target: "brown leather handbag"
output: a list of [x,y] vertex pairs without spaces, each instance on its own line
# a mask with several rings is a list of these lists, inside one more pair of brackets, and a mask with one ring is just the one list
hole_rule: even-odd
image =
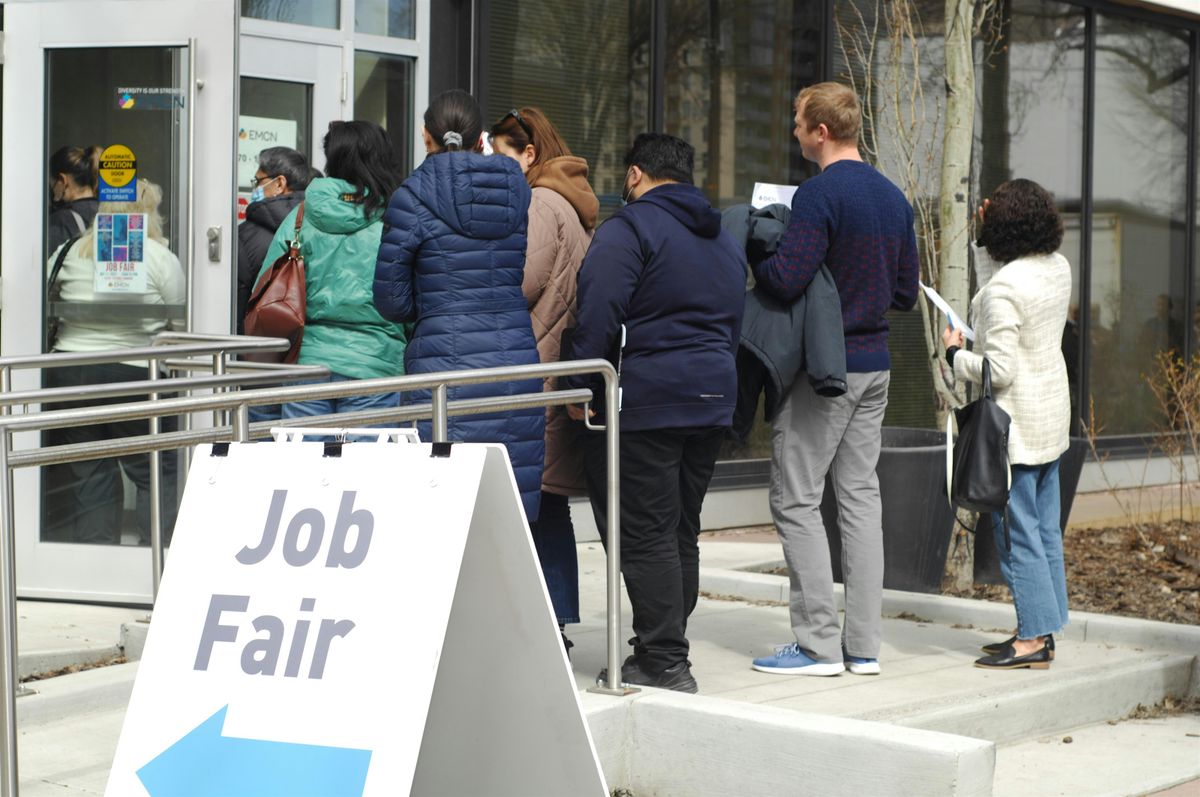
[[299,357],[306,316],[306,295],[305,266],[301,251],[301,229],[304,213],[304,202],[300,203],[296,219],[294,235],[285,253],[279,257],[257,282],[248,301],[244,324],[245,334],[255,336],[287,338],[293,345],[285,352],[270,352],[247,354],[245,359],[259,362],[294,363]]

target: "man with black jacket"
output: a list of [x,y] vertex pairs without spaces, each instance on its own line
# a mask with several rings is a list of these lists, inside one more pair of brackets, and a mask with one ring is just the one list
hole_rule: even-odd
[[258,156],[259,167],[254,177],[254,189],[247,207],[245,221],[238,226],[237,266],[238,270],[238,295],[236,324],[237,334],[243,334],[246,307],[270,244],[280,224],[304,198],[304,191],[310,181],[312,171],[304,155],[289,147],[271,147],[261,151]]
[[[698,597],[699,515],[725,430],[731,425],[737,392],[735,360],[744,305],[745,257],[735,240],[721,228],[720,215],[692,183],[694,150],[687,142],[667,134],[640,134],[626,156],[627,173],[622,198],[630,203],[598,229],[579,274],[578,319],[573,338],[574,359],[608,357],[618,365],[622,395],[620,414],[621,565],[633,610],[634,650],[622,669],[623,682],[693,692],[698,689],[689,669],[686,623]],[[585,472],[592,507],[603,538],[606,526],[606,457],[603,434],[589,434],[584,444]],[[597,388],[598,380],[578,376],[568,384]],[[583,419],[582,407],[570,407],[572,418]]]

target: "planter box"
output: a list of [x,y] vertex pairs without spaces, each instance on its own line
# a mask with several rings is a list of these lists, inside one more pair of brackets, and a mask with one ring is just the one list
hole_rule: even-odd
[[[996,585],[1005,583],[1000,569],[998,552],[996,548],[995,533],[989,514],[979,516],[974,543],[974,583]],[[1086,439],[1073,437],[1067,450],[1060,459],[1060,528],[1066,528],[1088,446]]]
[[[882,431],[882,448],[877,469],[881,494],[885,563],[884,588],[931,593],[939,593],[954,519],[946,497],[945,476],[945,434],[934,430],[885,427]],[[834,580],[842,581],[841,542],[837,527],[837,505],[831,483],[828,479],[820,510],[829,539]]]

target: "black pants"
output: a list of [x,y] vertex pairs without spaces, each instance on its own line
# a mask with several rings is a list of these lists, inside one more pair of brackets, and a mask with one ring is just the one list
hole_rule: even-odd
[[[150,458],[147,453],[45,466],[43,478],[43,539],[49,541],[115,544],[121,543],[123,495],[121,474],[136,486],[136,518],[140,542],[148,545],[150,509]],[[145,380],[147,369],[123,364],[95,364],[46,370],[44,381],[46,387],[71,387],[103,383]],[[149,434],[149,421],[135,420],[49,430],[42,434],[46,445],[82,443]],[[161,502],[160,511],[165,544],[169,542],[176,514],[176,452],[168,451],[162,454]],[[137,397],[117,397],[47,404],[47,409],[68,409],[138,401]],[[164,431],[172,431],[178,426],[175,417],[165,417],[159,427]]]
[[[624,432],[620,433],[621,567],[633,610],[633,627],[636,637],[634,652],[642,669],[652,675],[687,659],[689,646],[686,636],[687,621],[696,604],[698,589],[700,510],[711,478],[725,429],[721,427],[686,428]],[[607,539],[606,508],[607,493],[605,440],[602,434],[588,434],[584,440],[584,467],[592,508],[602,541]]]

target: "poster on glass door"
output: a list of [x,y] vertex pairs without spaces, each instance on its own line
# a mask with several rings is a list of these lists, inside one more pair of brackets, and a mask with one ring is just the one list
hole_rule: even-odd
[[147,292],[147,278],[144,256],[146,213],[103,213],[96,216],[96,241],[94,278],[93,289],[95,293],[118,294],[143,294]]

